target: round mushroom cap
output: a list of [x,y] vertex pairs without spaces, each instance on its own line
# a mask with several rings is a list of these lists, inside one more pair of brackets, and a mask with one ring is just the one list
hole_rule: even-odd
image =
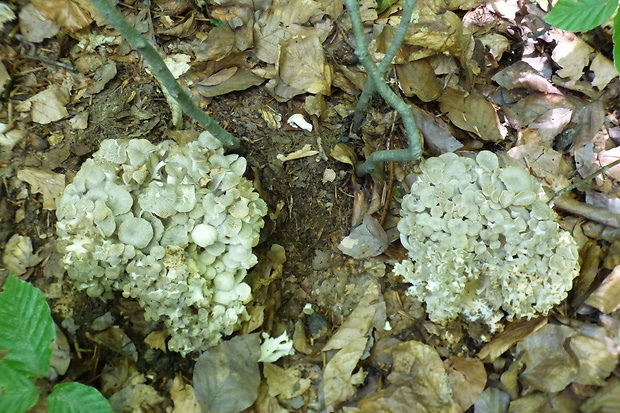
[[153,237],[153,229],[150,223],[146,220],[142,218],[131,217],[124,220],[120,225],[118,229],[118,237],[121,242],[125,244],[131,245],[139,249],[143,249],[149,244]]

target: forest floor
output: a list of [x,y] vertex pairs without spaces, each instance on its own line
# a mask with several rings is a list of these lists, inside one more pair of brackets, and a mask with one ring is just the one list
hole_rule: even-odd
[[[200,107],[243,142],[239,153],[248,160],[247,175],[270,208],[256,253],[260,264],[248,273],[248,280],[263,279],[251,305],[256,311],[239,333],[266,332],[275,337],[286,331],[294,342],[295,354],[262,366],[257,400],[248,412],[466,412],[514,412],[616,412],[620,402],[620,276],[618,166],[573,191],[576,207],[569,212],[558,209],[561,224],[579,244],[582,270],[568,299],[544,317],[506,322],[506,330],[488,338],[461,326],[456,337],[442,334],[407,292],[408,284],[391,269],[406,257],[396,229],[407,175],[416,170],[414,164],[389,165],[372,177],[356,177],[352,167],[375,150],[406,146],[400,119],[379,97],[374,97],[359,135],[349,135],[352,113],[367,77],[356,59],[350,22],[342,4],[332,0],[209,1],[203,7],[181,0],[127,1],[116,6],[137,29],[156,44],[169,66]],[[19,276],[43,290],[64,340],[60,352],[71,365],[41,383],[77,381],[96,386],[118,411],[199,412],[192,381],[196,353],[186,357],[167,351],[163,326],[145,322],[140,305],[119,295],[106,303],[76,290],[62,265],[62,254],[56,249],[55,200],[104,139],[144,138],[156,143],[169,139],[187,142],[202,130],[186,116],[174,127],[170,107],[156,80],[146,71],[142,59],[87,3],[68,0],[17,0],[9,6],[17,18],[0,18],[0,251],[14,234],[26,235],[34,248]],[[558,191],[620,158],[620,81],[613,65],[610,27],[603,27],[577,35],[545,26],[543,6],[529,1],[419,0],[411,27],[388,75],[390,86],[412,106],[425,140],[425,158],[451,151],[489,150],[517,160],[552,191]],[[377,2],[364,0],[360,4],[373,58],[378,62],[389,45],[403,7],[398,2],[377,15]],[[226,378],[219,378],[221,404],[204,409],[213,412],[237,411],[225,401],[244,397],[247,388],[226,389]],[[298,113],[313,126],[309,132],[286,122]],[[337,247],[349,233],[361,248]],[[129,342],[136,346],[132,355],[118,350]],[[2,281],[11,269],[6,264],[0,271]],[[364,236],[350,231],[368,225]],[[274,245],[282,246],[285,256],[275,253]],[[290,161],[281,157],[299,151]]]

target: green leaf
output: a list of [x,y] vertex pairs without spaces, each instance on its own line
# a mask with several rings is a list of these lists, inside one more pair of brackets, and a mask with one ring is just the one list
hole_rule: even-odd
[[112,413],[113,411],[110,405],[104,396],[99,391],[92,387],[79,383],[63,383],[55,386],[53,391],[48,398],[48,413]]
[[27,376],[43,377],[49,369],[51,353],[50,343],[55,337],[55,329],[51,314],[43,293],[32,285],[13,276],[9,275],[4,286],[4,292],[0,293],[0,349],[9,349],[8,356],[0,361],[0,365],[5,365]]
[[378,14],[382,13],[398,1],[399,0],[378,0],[377,2],[377,6],[376,10]]
[[620,12],[614,18],[613,42],[614,44],[613,54],[613,58],[615,66],[620,74]]
[[39,397],[39,393],[31,379],[21,373],[16,371],[10,367],[5,365],[0,365],[0,412],[4,412],[21,413],[35,405]]
[[559,0],[545,19],[549,24],[560,29],[577,32],[590,30],[600,25],[613,15],[618,6],[618,0]]

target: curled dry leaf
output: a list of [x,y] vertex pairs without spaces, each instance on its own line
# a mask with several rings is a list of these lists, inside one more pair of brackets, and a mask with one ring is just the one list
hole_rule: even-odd
[[200,405],[198,404],[193,387],[187,383],[186,383],[181,374],[177,374],[172,383],[170,390],[170,397],[175,405],[172,413],[201,413]]
[[348,164],[354,167],[357,163],[357,156],[353,148],[349,145],[345,143],[339,143],[334,146],[334,148],[330,154],[333,158],[340,162]]
[[56,199],[63,193],[65,186],[65,176],[62,174],[31,168],[25,168],[17,172],[17,178],[30,184],[31,188],[30,189],[31,193],[41,193],[43,196],[43,208],[49,210],[56,210]]
[[311,149],[311,144],[307,144],[301,149],[293,152],[287,155],[277,154],[276,158],[283,162],[286,162],[292,160],[313,156],[318,154],[319,152]]
[[524,88],[544,93],[549,93],[560,94],[560,91],[548,80],[526,62],[520,61],[503,69],[491,78],[501,86],[507,89]]
[[260,339],[258,334],[250,334],[235,337],[205,351],[198,359],[195,365],[193,378],[194,390],[197,399],[202,408],[202,413],[237,413],[251,406],[257,398],[260,381],[260,374],[258,366],[258,361],[260,354]]
[[67,31],[74,32],[82,29],[90,25],[92,19],[89,13],[81,7],[78,3],[71,0],[32,0],[32,2],[43,15]]
[[602,283],[590,296],[585,303],[596,308],[600,311],[607,314],[612,313],[620,308],[620,266],[616,266],[612,272],[605,279]]
[[338,249],[345,254],[354,258],[359,259],[375,257],[383,253],[387,248],[389,244],[388,236],[385,231],[377,220],[368,214],[359,226],[355,227],[348,236],[344,238],[338,246]]
[[443,362],[445,366],[453,391],[454,398],[464,412],[470,408],[483,392],[487,382],[487,374],[483,363],[479,358],[468,359],[458,356],[453,356]]
[[444,92],[440,99],[440,106],[442,111],[445,112],[452,123],[461,129],[472,132],[478,136],[483,140],[487,141],[498,142],[504,139],[503,133],[500,130],[500,126],[499,119],[492,104],[487,101],[483,96],[474,91],[467,95],[465,92],[451,88],[447,88]]
[[548,324],[529,336],[523,341],[517,344],[517,357],[521,357],[527,368],[519,377],[521,382],[543,392],[559,392],[568,386],[577,376],[579,369],[579,362],[575,356],[567,351],[565,344],[568,338],[577,334],[575,330],[566,326]]

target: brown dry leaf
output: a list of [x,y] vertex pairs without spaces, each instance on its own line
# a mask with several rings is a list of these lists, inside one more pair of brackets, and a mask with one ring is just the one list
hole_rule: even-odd
[[292,366],[286,369],[277,366],[277,365],[270,363],[263,363],[263,375],[267,381],[269,388],[269,395],[274,397],[276,396],[280,396],[286,399],[291,399],[300,395],[310,388],[311,380],[307,378],[302,378],[302,372],[299,366]]
[[618,350],[613,340],[607,334],[604,328],[586,325],[580,328],[585,335],[574,336],[569,339],[569,345],[579,362],[579,371],[573,382],[586,385],[602,386],[605,380],[615,369],[618,362]]
[[[367,336],[374,319],[379,309],[385,308],[385,303],[380,292],[380,287],[377,281],[373,281],[369,285],[359,303],[343,324],[339,328],[324,347],[321,351],[326,351],[343,348],[351,341]],[[379,326],[383,327],[383,323],[379,322]],[[384,311],[379,313],[386,313]]]
[[567,352],[566,347],[567,340],[578,333],[568,326],[548,324],[530,335],[523,341],[517,344],[517,357],[521,357],[526,366],[526,370],[518,376],[521,382],[543,392],[559,392],[568,386],[576,378],[579,368],[579,362],[572,353]]
[[65,176],[62,174],[31,168],[25,168],[17,172],[17,178],[30,184],[31,188],[30,189],[31,193],[41,193],[43,197],[43,208],[49,210],[56,210],[56,199],[63,194],[65,186]]
[[498,117],[492,104],[487,101],[482,95],[475,91],[468,95],[464,92],[451,88],[447,88],[444,92],[440,99],[440,105],[441,109],[456,126],[464,130],[472,132],[479,136],[483,140],[487,141],[498,142],[504,139],[502,132],[500,132],[500,125]]
[[322,383],[325,402],[327,411],[333,411],[334,407],[352,397],[355,393],[355,388],[352,383],[352,373],[363,354],[368,341],[368,337],[357,337],[359,338],[346,340],[347,344],[333,356],[324,368],[323,379]]
[[215,27],[210,30],[205,41],[201,43],[196,52],[196,61],[215,61],[220,60],[231,53],[234,47],[234,32],[229,26],[220,26],[219,27]]
[[560,91],[556,88],[543,76],[526,62],[520,61],[503,69],[491,78],[501,86],[507,89],[522,88],[526,88],[530,90],[546,93],[560,94]]
[[378,221],[370,215],[366,215],[362,223],[353,229],[350,234],[343,239],[337,247],[341,252],[355,259],[362,259],[375,257],[385,252],[389,244],[388,236]]
[[[598,159],[601,167],[607,166],[611,163],[620,159],[620,146],[607,150],[600,151],[598,154]],[[605,175],[612,178],[617,181],[620,177],[620,165],[617,165],[610,168],[605,171]]]
[[567,35],[562,37],[557,38],[558,43],[552,53],[552,59],[562,68],[555,73],[562,78],[568,78],[569,81],[576,82],[583,75],[584,69],[589,63],[590,54],[594,52],[594,49],[575,35],[567,33]]
[[596,87],[600,90],[604,89],[614,78],[618,77],[618,72],[612,60],[611,60],[606,57],[601,53],[598,53],[592,62],[590,66],[590,70],[594,73],[594,78],[592,81],[592,86]]
[[511,158],[521,161],[523,166],[531,170],[533,174],[547,183],[555,190],[563,189],[571,183],[567,177],[572,175],[573,169],[568,160],[562,156],[562,154],[546,146],[531,144],[527,144],[511,148],[507,153]]
[[[208,78],[205,82],[209,83],[222,81],[220,83],[210,86],[206,86],[202,84],[196,84],[195,87],[200,94],[205,97],[211,97],[220,96],[235,91],[245,90],[253,86],[257,86],[264,82],[264,79],[254,74],[252,71],[243,69],[229,68],[222,71],[218,72],[221,76],[215,79]],[[221,79],[232,72],[234,70],[234,74],[223,81]]]
[[11,78],[3,63],[0,60],[0,94],[1,96],[4,92],[6,86],[11,79]]
[[483,363],[479,358],[468,359],[458,356],[453,356],[443,362],[449,378],[455,400],[464,411],[470,408],[483,392],[487,382],[487,374]]
[[125,355],[136,355],[136,350],[135,346],[131,341],[123,329],[117,326],[113,326],[92,335],[86,332],[86,337],[90,340],[107,348],[115,352],[121,353]]
[[521,99],[517,103],[511,106],[507,106],[502,108],[504,112],[510,120],[513,127],[520,129],[527,128],[529,124],[542,115],[553,109],[562,108],[575,109],[574,99],[569,98],[562,95],[534,93]]
[[47,89],[39,93],[25,101],[19,104],[17,110],[22,111],[30,111],[34,122],[42,124],[48,124],[68,116],[68,112],[65,107],[69,99],[68,92],[57,86],[51,86]]
[[179,37],[181,38],[190,36],[196,33],[196,23],[194,13],[189,13],[189,16],[185,18],[171,27],[165,30],[162,30],[160,33],[164,35],[171,36]]
[[568,108],[554,108],[535,119],[529,124],[529,128],[532,128],[538,130],[542,143],[546,146],[551,147],[557,135],[564,130],[565,126],[571,121],[572,110]]
[[127,386],[145,383],[146,379],[143,374],[139,373],[136,364],[125,358],[116,358],[109,364],[104,367],[101,377],[101,391],[105,394],[111,394],[115,392],[119,389]]
[[502,332],[494,336],[494,338],[479,351],[478,356],[483,361],[492,363],[516,343],[523,340],[528,336],[544,326],[545,326],[548,320],[546,316],[534,319],[522,321],[516,321],[510,322]]
[[534,412],[557,413],[576,413],[580,412],[579,407],[580,400],[572,393],[565,391],[557,394],[549,393],[534,393],[511,401],[508,412],[513,413],[530,413]]
[[82,29],[90,25],[92,19],[89,13],[78,5],[78,3],[71,0],[32,0],[32,2],[42,14],[69,32],[74,32]]
[[37,43],[41,42],[46,39],[55,36],[59,30],[59,26],[55,24],[52,20],[48,19],[31,3],[29,3],[22,8],[19,14],[19,24],[21,33],[25,40],[30,42]]
[[316,155],[320,152],[312,149],[310,144],[306,144],[302,149],[292,152],[286,155],[280,154],[276,155],[276,158],[283,162],[299,159]]
[[166,341],[170,334],[167,330],[161,330],[159,331],[154,331],[150,333],[145,337],[144,341],[149,347],[154,349],[158,349],[165,353],[167,350]]
[[442,94],[442,88],[428,59],[421,59],[416,61],[405,63],[406,64],[395,65],[396,73],[399,83],[400,88],[406,96],[416,96],[424,102],[434,101]]
[[339,143],[334,146],[334,148],[330,154],[333,158],[340,162],[348,164],[354,167],[357,163],[357,156],[353,148],[349,145],[345,143]]
[[110,62],[100,67],[96,70],[94,75],[95,81],[92,85],[87,88],[86,92],[89,94],[96,94],[100,92],[105,88],[106,84],[116,76],[117,72],[116,64],[114,62]]
[[71,353],[68,341],[64,333],[57,324],[55,324],[56,336],[50,345],[52,352],[50,363],[50,367],[59,375],[65,375],[70,364],[71,360]]
[[611,274],[609,274],[601,284],[590,296],[585,302],[587,304],[595,308],[604,313],[608,314],[612,313],[620,308],[620,266],[616,266],[613,270]]
[[193,382],[195,395],[202,408],[203,413],[232,413],[239,412],[251,406],[257,398],[260,381],[260,373],[258,365],[258,360],[260,356],[260,339],[258,334],[249,334],[234,337],[206,350],[198,359],[194,367]]
[[[446,53],[450,55],[460,57],[470,53],[470,51],[463,50],[462,42],[464,37],[469,37],[463,34],[463,28],[461,20],[456,14],[450,11],[440,11],[443,5],[437,1],[431,1],[421,5],[416,11],[419,17],[409,25],[403,44],[414,47],[405,48],[406,51],[411,53],[407,55],[408,60],[412,61],[427,57],[441,53]],[[400,16],[392,16],[389,20],[389,24],[394,27],[398,27],[400,20]]]
[[603,107],[603,103],[599,100],[594,100],[581,106],[580,106],[574,110],[571,121],[568,126],[572,131],[574,144],[573,145],[573,149],[581,148],[592,141],[597,134],[602,129],[605,118],[605,112]]
[[614,377],[607,381],[604,387],[588,400],[580,406],[580,411],[583,413],[617,413],[620,402],[620,379]]
[[279,79],[287,85],[300,91],[315,94],[330,95],[333,70],[327,61],[321,40],[316,36],[311,36],[303,37],[297,36],[280,43],[277,65],[278,75]]
[[327,27],[320,29],[320,35],[315,27],[306,27],[304,26],[312,16],[326,13],[323,6],[318,2],[311,0],[301,0],[292,2],[288,0],[275,0],[268,9],[264,11],[254,25],[255,46],[254,51],[257,57],[264,62],[274,64],[278,60],[279,52],[279,46],[281,41],[290,39],[296,35],[317,36],[323,41],[331,29],[325,33]]
[[425,145],[433,155],[438,155],[449,152],[454,152],[464,146],[452,135],[448,126],[443,120],[412,104],[411,108],[416,124],[424,138]]
[[135,412],[154,411],[156,406],[163,402],[163,398],[152,386],[144,384],[138,384],[125,387],[115,393],[108,399],[113,411],[118,412]]
[[490,387],[485,389],[480,398],[475,401],[475,413],[501,413],[508,412],[508,407],[510,402],[510,398],[508,394],[495,387]]
[[393,368],[388,377],[391,386],[405,388],[407,394],[423,406],[427,412],[445,413],[454,412],[456,407],[455,403],[452,397],[452,390],[449,379],[440,356],[433,347],[416,341],[410,341],[390,347],[387,352],[392,354],[394,360]]
[[187,383],[186,383],[181,374],[177,374],[172,383],[170,390],[170,397],[174,403],[174,407],[171,413],[201,413],[200,405],[198,403],[196,399],[193,387]]

